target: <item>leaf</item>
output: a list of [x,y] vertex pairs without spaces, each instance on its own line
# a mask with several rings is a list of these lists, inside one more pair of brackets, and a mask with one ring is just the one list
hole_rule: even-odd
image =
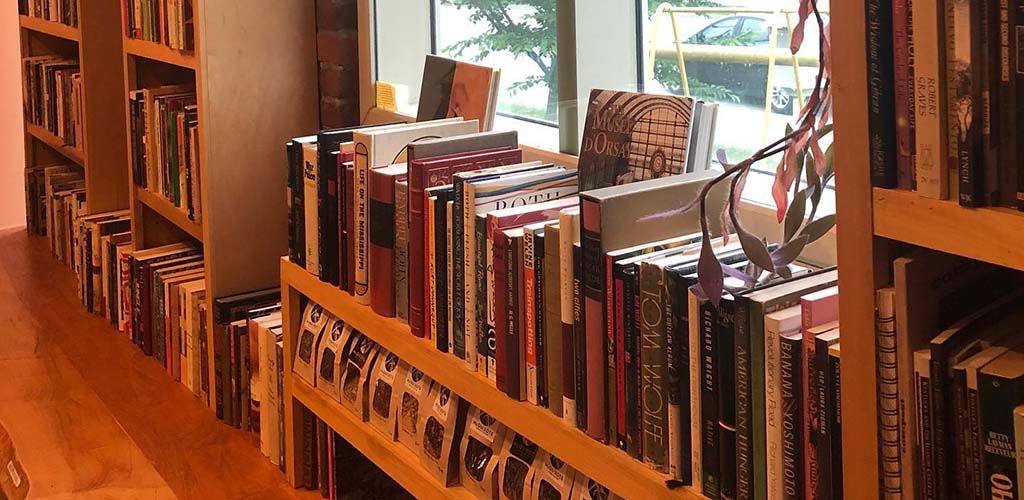
[[781,266],[776,268],[776,273],[784,279],[788,279],[792,278],[792,270],[787,266]]
[[717,159],[722,166],[729,164],[728,158],[727,158],[725,150],[721,148],[719,148],[716,153]]
[[806,202],[807,194],[805,189],[797,192],[788,210],[785,218],[784,233],[784,242],[790,241],[800,228],[806,215]]
[[721,268],[724,274],[730,277],[738,280],[743,282],[745,286],[749,286],[756,283],[756,279],[746,273],[734,268],[731,266],[722,264]]
[[826,234],[835,226],[836,218],[834,214],[829,214],[818,219],[812,222],[805,227],[800,236],[808,239],[808,244],[815,242]]
[[709,238],[702,239],[702,245],[697,268],[698,280],[703,291],[711,303],[717,308],[720,302],[723,293],[724,281],[722,267],[715,255]]
[[747,258],[759,267],[768,271],[773,272],[775,267],[770,253],[766,245],[758,238],[741,227],[737,226],[736,231],[743,251]]
[[773,252],[772,257],[773,263],[778,267],[789,265],[797,259],[805,247],[808,241],[807,236],[801,235],[792,240]]
[[825,152],[825,170],[822,176],[823,181],[821,182],[826,185],[835,172],[834,167],[834,143],[829,145]]

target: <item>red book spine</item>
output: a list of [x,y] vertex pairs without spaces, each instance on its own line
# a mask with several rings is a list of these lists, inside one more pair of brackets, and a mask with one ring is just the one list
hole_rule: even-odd
[[425,296],[424,289],[426,285],[425,267],[426,259],[425,247],[426,243],[425,235],[424,210],[426,201],[424,191],[426,182],[424,178],[425,172],[413,162],[410,166],[409,193],[408,205],[409,215],[408,267],[409,271],[408,276],[409,323],[412,334],[417,337],[422,338],[426,337]]
[[583,306],[585,345],[586,403],[586,433],[595,439],[605,442],[607,438],[606,380],[607,362],[604,357],[606,338],[605,311],[603,302],[605,291],[604,256],[601,251],[601,211],[599,203],[584,198],[581,202],[581,251],[583,262]]
[[[492,246],[492,259],[494,271],[495,307],[495,354],[496,386],[500,391],[510,394],[509,388],[510,384],[508,360],[509,347],[508,336],[508,310],[510,306],[506,289],[508,285],[506,267],[507,269],[507,242],[504,234],[496,234]],[[518,381],[518,376],[514,379]]]
[[909,190],[913,188],[913,163],[912,159],[913,141],[911,136],[910,123],[912,97],[911,93],[912,83],[910,78],[908,34],[907,30],[909,24],[907,0],[892,0],[893,26],[894,70],[896,113],[897,165],[897,188]]
[[345,220],[346,224],[346,263],[347,286],[346,291],[351,294],[354,294],[355,252],[355,241],[353,224],[355,223],[354,202],[354,188],[355,178],[353,165],[347,164],[345,171],[345,178],[346,216]]
[[369,259],[370,269],[370,304],[373,311],[384,317],[395,317],[395,285],[393,264],[394,250],[394,192],[393,185],[395,177],[384,174],[379,170],[371,170],[369,176],[369,219],[370,253]]

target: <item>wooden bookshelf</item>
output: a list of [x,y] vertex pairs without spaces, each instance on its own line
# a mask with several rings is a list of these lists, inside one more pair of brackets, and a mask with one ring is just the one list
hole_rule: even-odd
[[[283,258],[281,262],[282,295],[284,300],[285,390],[286,406],[286,429],[294,431],[286,434],[286,469],[293,472],[299,469],[300,452],[293,416],[295,402],[304,404],[320,418],[334,425],[345,424],[333,428],[347,439],[356,439],[365,432],[374,432],[369,426],[353,418],[338,404],[308,403],[309,387],[291,375],[291,361],[295,351],[296,332],[301,323],[300,295],[321,305],[327,310],[474,405],[495,416],[503,423],[590,477],[597,478],[610,489],[629,498],[665,498],[698,499],[703,497],[688,488],[669,490],[666,486],[667,476],[655,472],[618,449],[600,443],[572,427],[546,409],[509,398],[486,379],[467,369],[463,361],[437,350],[431,341],[413,337],[408,326],[394,319],[378,316],[369,307],[360,305],[349,295]],[[368,456],[386,470],[387,460],[379,462],[375,456]],[[295,485],[296,477],[290,472],[289,478]],[[391,475],[406,486],[401,476]]]
[[81,37],[81,33],[78,28],[61,23],[24,15],[19,15],[19,23],[22,28],[36,32],[63,39],[76,42],[80,41]]
[[25,127],[27,133],[36,139],[60,154],[77,165],[84,168],[86,165],[86,160],[84,152],[80,149],[76,147],[66,145],[63,140],[53,134],[41,126],[26,122]]
[[136,200],[141,204],[147,207],[167,220],[199,242],[203,242],[203,229],[201,223],[190,219],[185,211],[175,205],[165,198],[154,193],[144,188],[136,187],[135,192]]
[[197,69],[197,60],[194,54],[187,52],[179,51],[163,45],[148,41],[129,38],[125,37],[123,41],[125,52],[129,55],[148,59],[170,65],[186,68],[193,70]]
[[292,378],[292,396],[324,420],[331,428],[342,435],[346,441],[357,449],[415,497],[423,499],[461,499],[468,500],[476,498],[471,492],[461,487],[447,488],[420,466],[419,457],[398,442],[387,439],[367,423],[363,423],[337,401],[326,396],[300,379]]
[[82,101],[83,119],[83,148],[71,147],[43,128],[25,121],[26,166],[53,164],[70,162],[83,168],[86,185],[87,206],[90,214],[123,209],[129,207],[127,152],[123,138],[126,133],[126,123],[122,120],[124,84],[121,72],[121,34],[110,27],[117,26],[120,18],[120,0],[80,0],[78,8],[78,28],[29,16],[19,16],[22,56],[58,55],[79,60],[84,95],[88,97]]

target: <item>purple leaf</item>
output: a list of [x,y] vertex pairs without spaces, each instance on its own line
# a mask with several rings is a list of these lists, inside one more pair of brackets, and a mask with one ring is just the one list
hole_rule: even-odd
[[806,190],[801,190],[795,195],[793,200],[790,205],[785,218],[784,233],[784,241],[789,242],[800,228],[806,215],[806,204],[807,194]]
[[734,268],[731,266],[722,264],[721,267],[725,275],[743,282],[745,286],[750,286],[756,283],[756,279],[746,273]]
[[717,308],[720,302],[722,296],[724,285],[724,278],[721,264],[718,261],[711,244],[710,239],[704,238],[702,242],[702,246],[697,268],[698,276],[698,280],[702,289],[711,303]]
[[815,242],[826,234],[835,226],[836,218],[834,214],[829,214],[814,221],[807,225],[801,233],[801,236],[807,238],[809,244]]
[[758,266],[770,272],[774,272],[775,265],[767,247],[761,240],[741,227],[737,226],[736,230],[743,251],[749,260]]
[[787,266],[796,260],[802,252],[808,241],[807,235],[802,234],[772,253],[772,259],[776,267]]
[[788,279],[792,278],[792,270],[787,266],[781,266],[776,268],[776,273],[784,279]]
[[716,155],[718,162],[724,166],[730,163],[727,158],[725,150],[720,148],[716,151]]

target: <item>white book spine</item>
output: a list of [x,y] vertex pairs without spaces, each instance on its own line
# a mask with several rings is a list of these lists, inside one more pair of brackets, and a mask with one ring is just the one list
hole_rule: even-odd
[[369,262],[368,219],[368,173],[370,166],[370,153],[372,146],[366,137],[356,133],[354,137],[354,170],[355,184],[354,188],[355,208],[355,227],[356,231],[354,276],[354,296],[360,304],[369,305],[369,281],[370,277]]
[[305,222],[306,268],[309,272],[319,276],[319,263],[318,256],[319,248],[318,229],[319,221],[317,179],[317,148],[315,144],[307,144],[302,146],[303,156],[304,182],[304,204]]
[[882,478],[882,496],[887,499],[897,499],[902,497],[901,431],[900,426],[899,391],[897,375],[895,312],[895,291],[890,288],[879,290],[876,294],[876,358],[878,363],[877,396],[880,425],[879,434],[879,444]]
[[944,13],[941,9],[942,2],[930,1],[914,1],[912,5],[912,25],[914,36],[914,82],[916,122],[915,143],[916,147],[915,164],[917,179],[917,190],[922,196],[938,199],[947,199],[949,195],[949,168],[947,160],[947,117],[943,110],[946,100],[945,58],[943,53],[944,41]]

